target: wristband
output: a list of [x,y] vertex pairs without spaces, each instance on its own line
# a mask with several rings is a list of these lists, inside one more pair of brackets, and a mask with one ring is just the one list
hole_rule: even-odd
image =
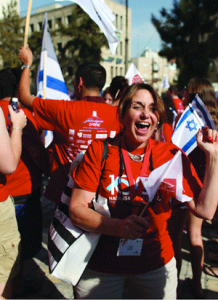
[[12,127],[12,130],[20,130],[22,134],[22,129],[18,127]]
[[23,70],[25,68],[29,68],[31,71],[31,66],[29,65],[23,64],[25,65],[21,66],[21,70]]

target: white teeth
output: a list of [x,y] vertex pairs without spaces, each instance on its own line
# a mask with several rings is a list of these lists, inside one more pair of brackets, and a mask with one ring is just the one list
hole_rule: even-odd
[[138,124],[145,126],[149,126],[149,123],[145,122],[141,122]]

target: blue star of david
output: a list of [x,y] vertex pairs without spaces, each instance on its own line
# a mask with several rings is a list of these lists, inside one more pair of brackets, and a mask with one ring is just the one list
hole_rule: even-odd
[[186,129],[187,127],[190,131],[194,130],[197,130],[197,123],[194,122],[194,119],[190,121],[187,121],[187,124]]

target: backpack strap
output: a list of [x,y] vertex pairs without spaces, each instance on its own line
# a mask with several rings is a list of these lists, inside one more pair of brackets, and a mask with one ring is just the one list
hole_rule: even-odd
[[[102,158],[101,163],[101,168],[102,166],[104,162],[107,158],[108,154],[108,144],[107,140],[103,140],[104,149],[103,150]],[[101,169],[101,173],[99,181],[99,183],[98,187],[96,191],[96,200],[97,202],[99,192],[100,186],[104,171],[105,167],[105,163],[102,169]]]

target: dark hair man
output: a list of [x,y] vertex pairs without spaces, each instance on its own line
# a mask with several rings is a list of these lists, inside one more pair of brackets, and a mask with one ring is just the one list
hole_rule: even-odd
[[45,196],[55,202],[59,201],[68,179],[69,164],[79,152],[87,149],[92,140],[97,139],[104,139],[108,137],[113,137],[122,129],[117,117],[117,107],[112,107],[107,105],[102,97],[100,97],[100,92],[105,83],[106,75],[106,71],[100,64],[91,62],[83,64],[79,66],[75,76],[75,83],[74,87],[78,101],[43,100],[30,94],[30,67],[32,64],[32,53],[28,46],[26,48],[22,47],[19,52],[19,58],[24,65],[19,87],[20,101],[33,110],[38,128],[54,131],[54,137],[52,155],[54,159],[53,164],[53,172],[46,191]]

